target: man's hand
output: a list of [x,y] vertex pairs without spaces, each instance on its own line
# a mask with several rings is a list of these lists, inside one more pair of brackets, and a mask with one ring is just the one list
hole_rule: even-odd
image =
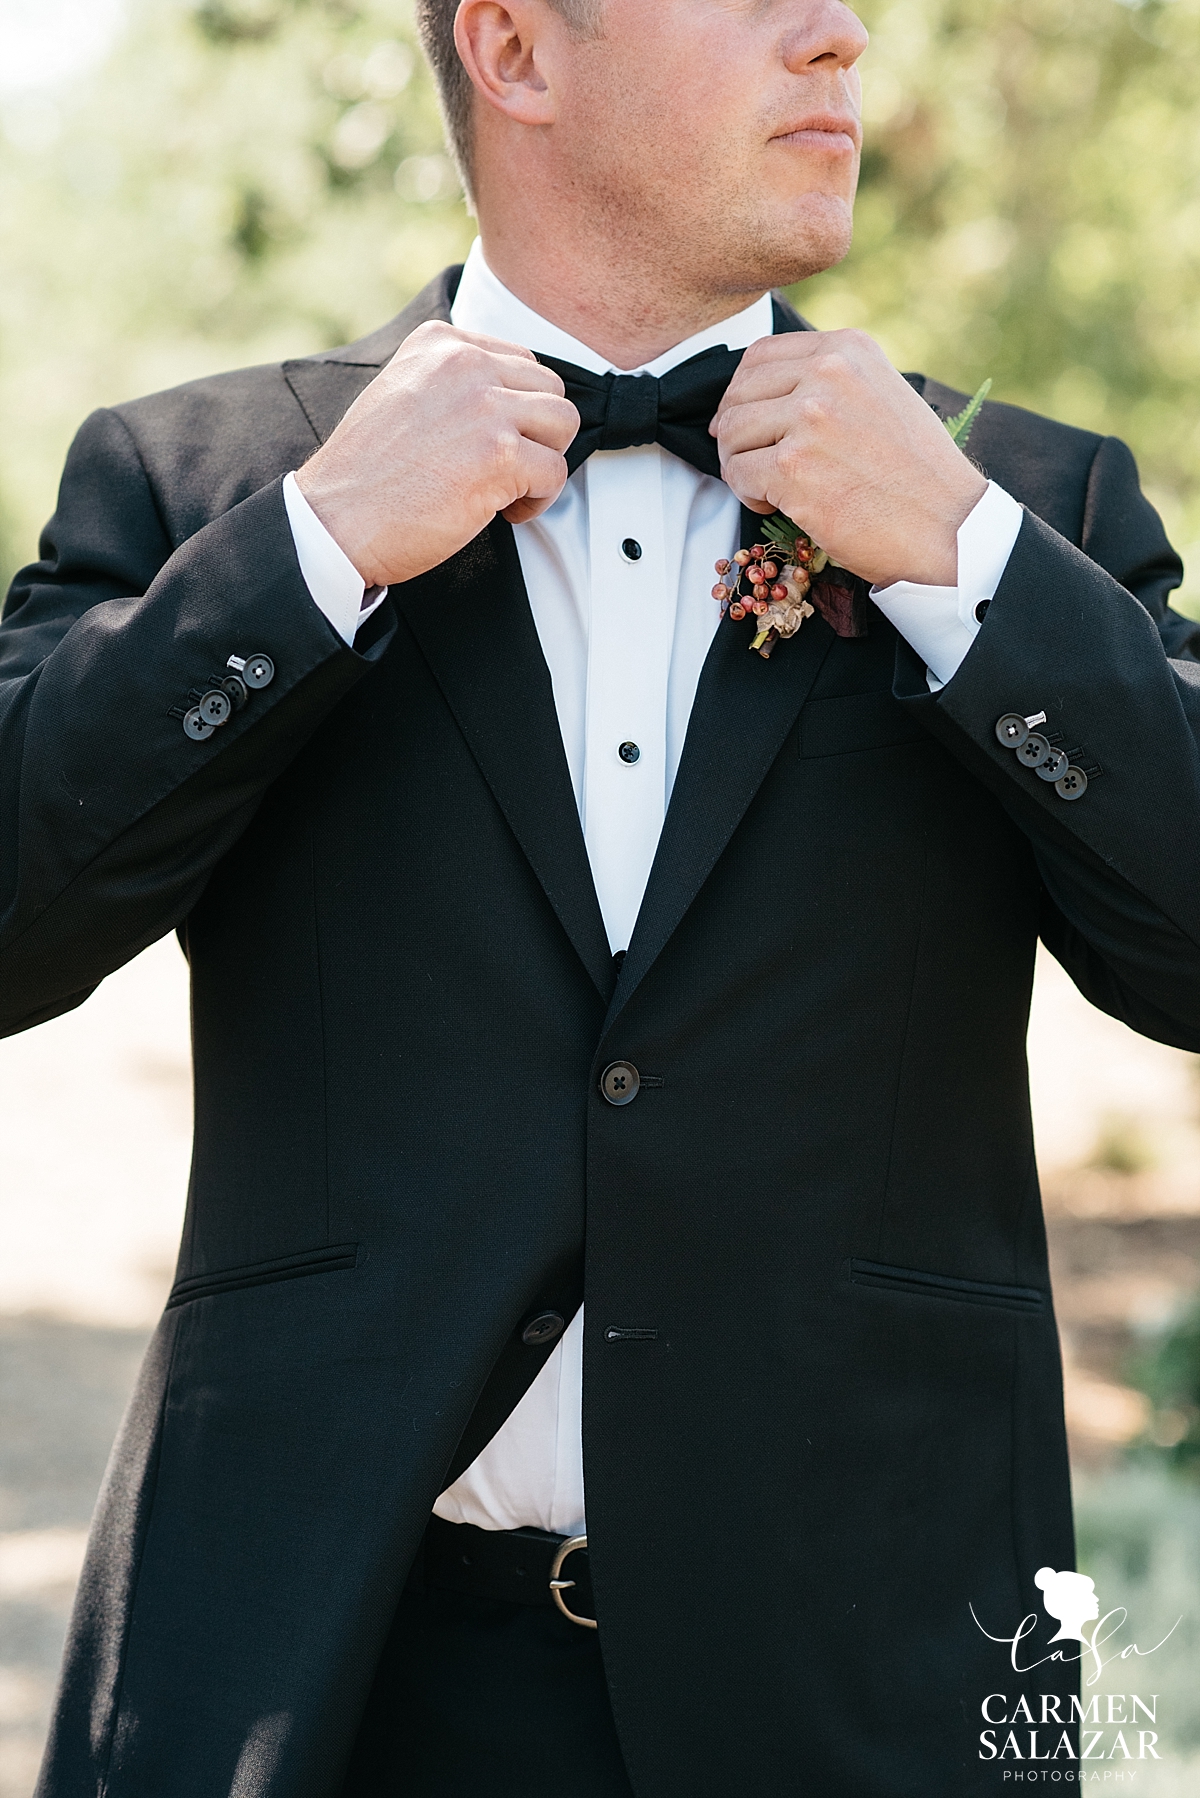
[[986,490],[986,480],[955,446],[940,420],[888,361],[879,346],[863,332],[787,333],[759,340],[749,347],[713,421],[725,480],[749,508],[765,515],[779,509],[804,529],[833,560],[881,587],[902,579],[932,585],[957,585],[957,530]]
[[370,587],[403,582],[443,562],[482,530],[498,512],[514,524],[535,517],[557,498],[568,476],[564,453],[579,429],[578,412],[565,397],[562,381],[527,350],[501,340],[431,321],[416,328],[389,363],[351,406],[331,436],[296,475],[305,499]]

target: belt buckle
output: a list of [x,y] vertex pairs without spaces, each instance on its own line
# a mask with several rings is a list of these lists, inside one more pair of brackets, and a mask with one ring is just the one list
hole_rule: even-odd
[[578,1615],[569,1609],[561,1594],[575,1586],[575,1581],[561,1577],[563,1567],[570,1554],[587,1548],[588,1540],[586,1535],[567,1538],[559,1547],[552,1563],[549,1582],[554,1602],[562,1614],[572,1622],[583,1627],[598,1629],[598,1620]]

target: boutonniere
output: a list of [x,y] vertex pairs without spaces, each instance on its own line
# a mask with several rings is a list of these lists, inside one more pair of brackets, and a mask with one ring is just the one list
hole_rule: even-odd
[[[769,658],[777,642],[792,637],[818,609],[840,637],[866,636],[867,583],[835,564],[802,528],[781,511],[765,520],[762,540],[715,564],[718,578],[711,595],[732,619],[754,618],[756,629],[749,647],[765,659]],[[986,380],[961,412],[943,423],[957,447],[963,448],[993,381]]]

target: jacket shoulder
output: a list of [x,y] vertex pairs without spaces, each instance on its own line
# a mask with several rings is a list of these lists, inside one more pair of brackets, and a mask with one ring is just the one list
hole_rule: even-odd
[[[987,401],[983,407],[970,436],[967,452],[981,470],[1072,543],[1079,544],[1083,538],[1089,478],[1104,438],[1097,433],[1064,424],[1027,409],[1002,402]],[[948,418],[962,410],[971,396],[923,375],[908,377],[942,418]]]

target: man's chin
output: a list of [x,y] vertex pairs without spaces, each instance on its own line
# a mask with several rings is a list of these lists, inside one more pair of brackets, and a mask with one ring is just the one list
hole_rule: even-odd
[[750,292],[795,285],[839,264],[849,252],[853,235],[851,210],[843,201],[805,196],[803,206],[794,205],[780,214],[759,218],[737,256],[737,290]]

